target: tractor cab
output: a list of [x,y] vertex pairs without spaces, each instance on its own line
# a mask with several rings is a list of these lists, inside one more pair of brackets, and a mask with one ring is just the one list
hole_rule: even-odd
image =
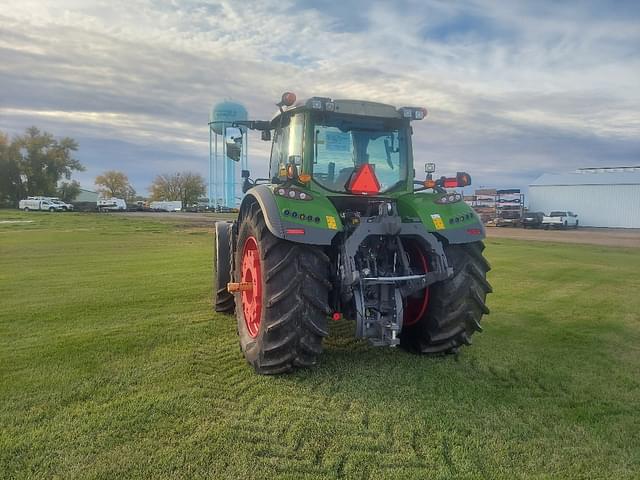
[[[433,163],[426,163],[427,180],[416,182],[411,137],[413,130],[410,122],[426,119],[427,109],[420,107],[396,107],[382,103],[356,100],[335,100],[325,97],[313,97],[297,103],[295,94],[287,91],[277,105],[280,111],[269,121],[244,121],[236,124],[262,131],[263,140],[272,141],[268,179],[262,179],[262,183],[270,183],[275,185],[292,184],[326,195],[390,196],[416,192],[416,184],[420,190],[433,189],[442,193],[445,188],[463,187],[470,184],[470,177],[465,172],[451,178],[431,179],[435,167]],[[242,146],[240,136],[243,132],[234,125],[228,137],[227,148],[239,157],[238,146]],[[249,171],[244,171],[244,192],[254,185],[249,179]]]
[[346,100],[335,100],[318,96],[281,110],[270,122],[274,130],[269,176],[275,184],[308,177],[308,188],[328,194],[369,195],[382,195],[394,192],[407,191],[413,188],[413,171],[411,147],[411,120],[424,118],[427,110],[416,108],[405,108],[397,110],[392,106],[373,102]]

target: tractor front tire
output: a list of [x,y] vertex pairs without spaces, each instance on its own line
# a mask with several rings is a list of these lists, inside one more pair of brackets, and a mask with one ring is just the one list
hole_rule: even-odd
[[471,335],[477,331],[482,331],[480,324],[482,316],[489,313],[489,309],[486,305],[486,295],[493,291],[485,276],[491,267],[483,255],[484,245],[481,241],[468,244],[446,246],[445,251],[449,265],[453,270],[453,276],[444,281],[431,285],[429,292],[429,300],[426,311],[420,320],[414,324],[403,329],[401,333],[401,345],[408,350],[424,354],[438,354],[457,353],[461,345],[471,345]]
[[216,222],[215,226],[214,261],[215,272],[213,280],[215,292],[215,311],[222,313],[233,313],[235,306],[235,302],[233,294],[227,291],[227,285],[231,280],[231,271],[232,267],[231,260],[231,254],[232,224],[227,222]]
[[235,293],[237,325],[241,349],[246,359],[259,374],[279,374],[314,365],[322,351],[322,338],[328,335],[327,319],[330,313],[328,298],[331,285],[329,281],[329,257],[318,247],[286,241],[275,237],[266,226],[263,213],[255,202],[242,219],[239,227],[236,252],[234,281],[249,288]]

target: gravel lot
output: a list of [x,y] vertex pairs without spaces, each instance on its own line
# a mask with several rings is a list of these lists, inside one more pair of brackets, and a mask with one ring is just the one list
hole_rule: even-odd
[[487,227],[487,233],[490,238],[506,238],[567,243],[591,244],[595,245],[629,247],[640,247],[640,229],[623,229],[603,228],[581,227],[576,230],[556,230],[528,229],[508,227]]
[[[571,243],[626,247],[640,247],[640,229],[618,229],[581,227],[576,230],[556,230],[528,229],[509,227],[487,227],[487,233],[490,238],[505,238],[565,243]],[[197,226],[212,226],[214,221],[234,219],[236,214],[190,213],[128,212],[116,214],[133,217],[150,217],[170,221],[180,220],[186,224]]]

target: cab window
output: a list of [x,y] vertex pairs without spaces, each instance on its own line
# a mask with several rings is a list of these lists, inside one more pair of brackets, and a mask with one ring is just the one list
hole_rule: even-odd
[[294,163],[300,167],[302,163],[303,135],[304,131],[304,117],[301,115],[296,115],[285,120],[286,123],[280,129],[276,129],[274,136],[272,147],[270,165],[270,178],[274,179],[278,179],[286,176],[286,167],[288,163]]
[[382,193],[390,190],[407,179],[407,151],[406,130],[400,122],[377,120],[360,120],[356,122],[339,116],[325,118],[319,116],[314,124],[314,145],[313,178],[320,185],[332,191],[345,192],[349,181],[356,170],[365,163],[371,165],[380,184]]

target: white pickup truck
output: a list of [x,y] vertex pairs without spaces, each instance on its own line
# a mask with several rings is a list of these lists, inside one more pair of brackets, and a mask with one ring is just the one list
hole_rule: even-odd
[[554,228],[577,228],[579,223],[578,219],[578,215],[570,211],[553,211],[547,216],[545,215],[542,220],[542,225],[545,229]]
[[19,209],[26,211],[40,210],[53,212],[65,210],[61,204],[55,201],[50,198],[40,197],[29,197],[19,201]]

